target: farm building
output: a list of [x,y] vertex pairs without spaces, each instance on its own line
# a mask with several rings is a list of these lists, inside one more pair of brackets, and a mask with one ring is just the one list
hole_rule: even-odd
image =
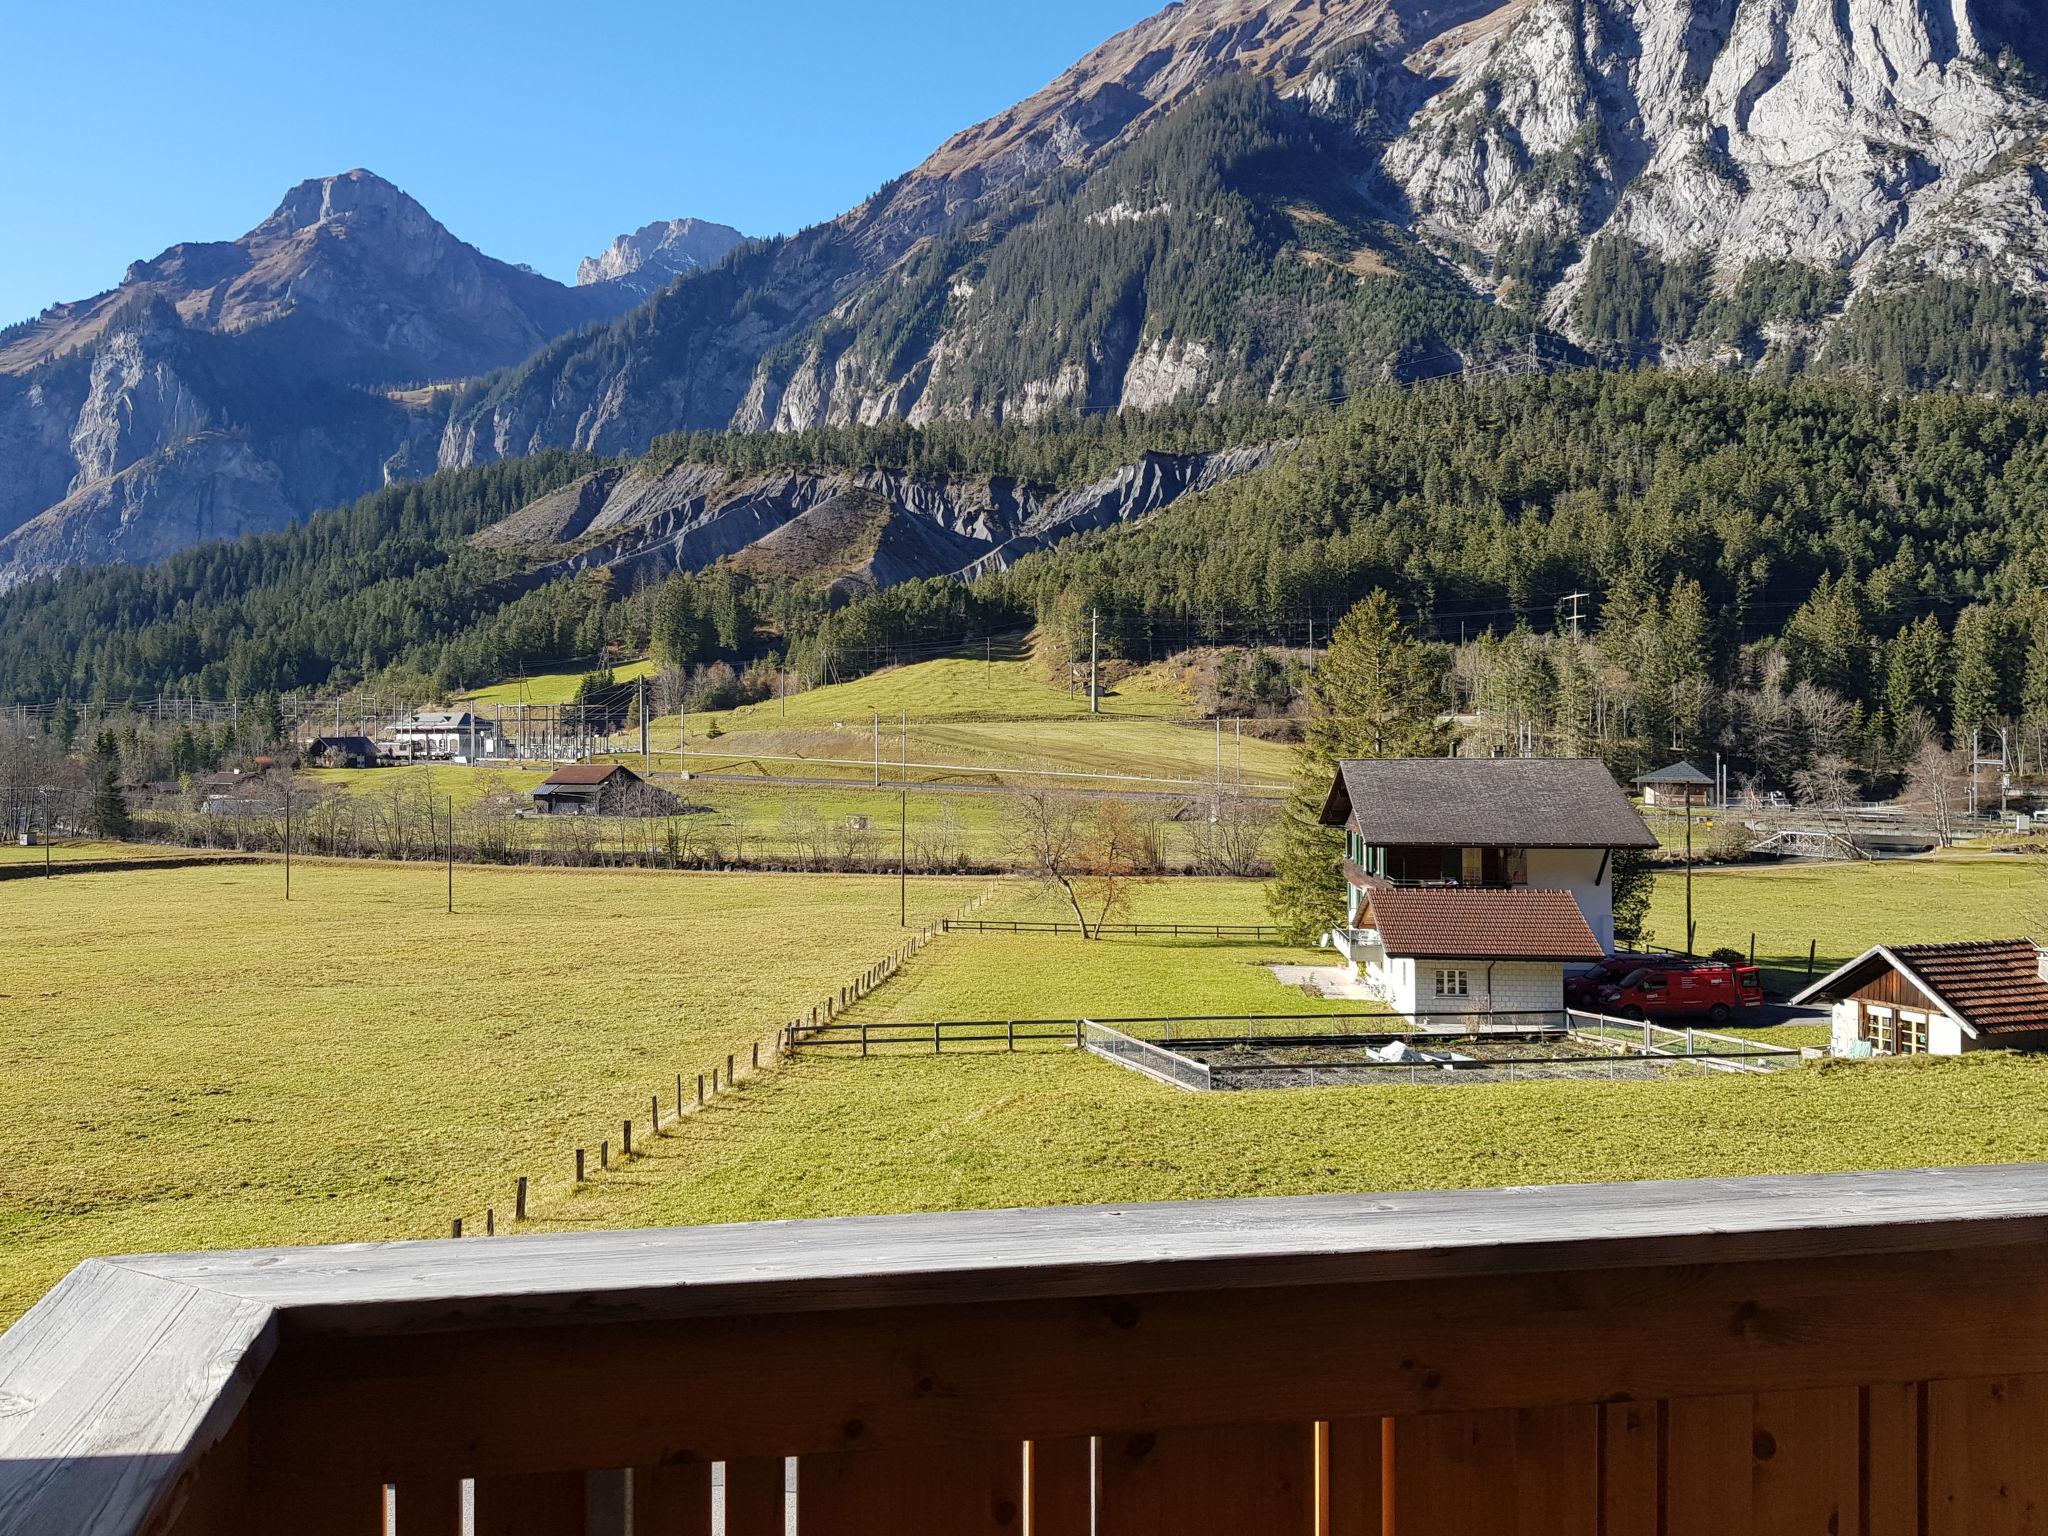
[[312,738],[304,744],[305,761],[323,766],[357,769],[375,767],[381,762],[382,756],[376,744],[367,737],[356,735],[332,735]]
[[1646,805],[1652,807],[1707,806],[1711,804],[1714,781],[1709,775],[1689,762],[1680,762],[1637,778],[1634,782]]
[[567,766],[557,771],[533,791],[536,809],[545,815],[584,815],[617,814],[627,811],[666,810],[674,805],[674,797],[652,786],[630,769],[615,763],[592,763]]
[[1654,848],[1655,838],[1605,767],[1594,760],[1446,759],[1349,760],[1340,763],[1321,820],[1345,830],[1346,925],[1328,937],[1368,988],[1404,1013],[1560,1012],[1565,968],[1599,961],[1614,950],[1611,866],[1616,850]]
[[1838,1055],[1955,1055],[1985,1049],[2048,1050],[2048,954],[2028,939],[1875,947],[1797,995],[1794,1004],[1832,1003],[1831,1050]]
[[399,723],[394,729],[385,756],[404,761],[435,760],[466,762],[492,755],[496,749],[495,726],[467,711],[422,711]]

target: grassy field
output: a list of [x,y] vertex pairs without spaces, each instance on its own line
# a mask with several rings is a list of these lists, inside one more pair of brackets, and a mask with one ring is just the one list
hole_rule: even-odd
[[26,863],[40,865],[47,859],[53,865],[60,866],[67,862],[146,862],[177,854],[179,850],[107,841],[91,838],[60,840],[48,846],[23,847],[17,842],[0,843],[0,864]]
[[1178,1093],[1094,1058],[1052,1054],[805,1059],[765,1077],[681,1126],[629,1169],[581,1188],[548,1226],[636,1226],[923,1210],[1707,1176],[2048,1160],[2048,1060],[2007,1057],[1818,1065],[1765,1079],[1717,1076],[1644,1083],[1548,1083],[1430,1088],[1348,1088],[1193,1095]]
[[[1184,1095],[1073,1053],[806,1058],[767,1073],[647,1142],[646,1101],[791,1017],[897,942],[893,881],[841,877],[645,875],[534,870],[458,870],[458,914],[446,916],[438,868],[300,864],[289,909],[271,866],[85,875],[0,897],[0,1115],[13,1133],[0,1177],[0,1316],[15,1313],[83,1255],[102,1252],[428,1235],[509,1205],[515,1176],[532,1177],[535,1226],[565,1228],[972,1206],[2048,1159],[2048,1063],[2001,1058],[1811,1068],[1773,1078]],[[960,933],[942,939],[852,1015],[873,1020],[1348,1011],[1279,986],[1269,962],[1331,958],[1270,945]],[[1713,872],[1695,884],[1704,944],[1757,925],[1760,951],[1847,955],[1875,938],[1961,938],[2016,931],[2043,894],[2040,864],[1961,857],[1890,864]],[[1260,886],[1185,878],[1139,888],[1132,919],[1264,923]],[[569,1181],[571,1149],[617,1138],[623,1117],[636,1119],[640,1155],[578,1188]],[[1012,883],[984,915],[1057,918],[1057,900]],[[986,881],[914,882],[919,915],[951,909]],[[1655,897],[1660,928],[1683,912],[1680,882],[1666,876]]]
[[[585,672],[563,672],[532,675],[522,679],[512,679],[459,696],[457,702],[468,706],[554,705],[572,702]],[[658,665],[651,659],[618,664],[613,670],[615,682],[625,683],[654,674]]]
[[[1328,951],[1295,949],[1280,943],[1218,943],[1167,936],[1112,936],[1085,942],[1076,935],[960,933],[920,955],[897,979],[847,1014],[852,1021],[993,1019],[1359,1012],[1370,1004],[1314,999],[1279,982],[1268,967],[1276,963],[1330,965],[1338,958]],[[1261,883],[1226,879],[1173,878],[1137,888],[1127,923],[1206,922],[1236,925],[1270,925]],[[1023,883],[1010,883],[978,917],[997,920],[1074,921],[1062,897]]]
[[[1181,724],[1195,712],[1186,688],[1164,668],[1140,669],[1106,690],[1100,715],[1090,715],[1085,692],[1052,685],[1031,661],[949,658],[914,664],[740,708],[692,714],[686,722],[688,765],[694,772],[843,777],[854,781],[873,773],[878,716],[883,775],[907,756],[918,781],[984,781],[1045,770],[1214,782],[1218,767],[1218,736],[1212,726]],[[1294,764],[1290,746],[1238,735],[1228,724],[1222,737],[1222,772],[1227,782],[1283,787]],[[678,717],[670,715],[649,722],[657,768],[673,771],[680,764]],[[624,761],[637,755],[638,731],[614,741]]]
[[[271,865],[98,874],[0,887],[0,1113],[10,1152],[0,1167],[0,1318],[14,1315],[80,1258],[97,1253],[445,1234],[450,1217],[510,1206],[513,1177],[531,1176],[537,1205],[561,1204],[575,1145],[618,1139],[624,1116],[645,1122],[648,1096],[765,1036],[900,942],[894,880],[458,869],[456,915],[445,914],[443,876],[433,868],[303,862],[296,865],[290,906]],[[912,883],[913,913],[937,916],[986,886],[976,880]]]
[[[1806,979],[1809,944],[1815,948],[1815,975],[1823,975],[1876,943],[1937,942],[1962,938],[2006,938],[2048,931],[2048,861],[2020,857],[1951,854],[1903,860],[1782,866],[1725,866],[1695,871],[1692,895],[1699,953],[1726,946],[1748,952],[1754,934],[1756,956],[1774,990],[1794,989]],[[1655,940],[1673,948],[1684,948],[1685,890],[1683,873],[1664,873],[1658,880],[1650,918]]]

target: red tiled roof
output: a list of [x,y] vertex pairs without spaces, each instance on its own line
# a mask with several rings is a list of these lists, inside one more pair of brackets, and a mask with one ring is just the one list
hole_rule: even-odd
[[633,778],[631,771],[618,764],[600,763],[571,765],[561,768],[544,781],[544,786],[594,786],[604,784],[617,774],[624,773]]
[[2048,983],[2041,979],[2039,952],[2030,940],[2013,940],[1943,944],[1893,946],[1891,952],[1932,990],[1937,997],[1983,1036],[2048,1031]]
[[1588,961],[1604,959],[1604,952],[1570,891],[1526,888],[1395,887],[1376,880],[1365,886],[1373,918],[1388,955],[1417,958]]

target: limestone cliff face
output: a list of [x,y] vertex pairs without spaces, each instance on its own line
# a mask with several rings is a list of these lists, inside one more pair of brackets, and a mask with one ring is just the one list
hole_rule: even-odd
[[[1385,153],[1384,171],[1405,194],[1418,230],[1462,255],[1474,278],[1486,280],[1470,253],[1492,256],[1522,238],[1588,242],[1605,233],[1664,257],[1706,256],[1724,276],[1757,262],[1788,262],[1848,275],[1855,290],[1924,271],[1953,276],[1986,273],[2029,292],[2048,285],[2041,163],[2048,116],[2012,70],[2010,21],[1959,0],[1517,0],[1483,34],[1412,61],[1446,85]],[[1584,262],[1573,265],[1547,299],[1548,314],[1565,325]]]
[[692,218],[683,218],[647,224],[631,234],[618,236],[603,254],[580,262],[577,277],[578,286],[609,285],[642,298],[670,284],[677,276],[714,266],[746,239],[737,229]]

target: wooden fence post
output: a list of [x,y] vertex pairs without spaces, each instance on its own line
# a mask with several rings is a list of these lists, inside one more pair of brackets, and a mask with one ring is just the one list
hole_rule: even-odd
[[759,1041],[755,1041],[752,1045],[751,1049],[752,1053],[752,1068],[757,1071],[760,1066]]
[[697,1075],[696,1096],[697,1105],[701,1108],[705,1101],[706,1092],[704,1074],[700,1073]]
[[522,1221],[527,1218],[528,1180],[526,1176],[521,1176],[517,1179],[515,1201],[515,1220]]
[[600,1170],[606,1170],[609,1166],[609,1143],[607,1139],[600,1142]]
[[452,1223],[452,1237],[458,1239],[463,1236],[463,1221],[461,1217],[455,1217]]
[[632,1123],[629,1117],[622,1122],[622,1158],[628,1158],[632,1157]]
[[487,1208],[486,1217],[486,1236],[495,1236],[495,1215],[494,1208]]
[[676,1102],[677,1106],[676,1115],[679,1120],[684,1112],[684,1090],[683,1075],[678,1073],[675,1080]]
[[575,1174],[576,1182],[580,1183],[585,1181],[585,1161],[586,1153],[584,1148],[578,1147],[575,1153]]
[[660,1132],[660,1119],[658,1095],[650,1097],[650,1135],[658,1136]]
[[729,1053],[726,1066],[726,1075],[728,1086],[732,1085],[736,1080],[735,1065],[736,1053]]
[[1815,961],[1817,949],[1817,939],[1811,939],[1809,947],[1809,955],[1806,972],[1806,979],[1811,982],[1815,966]]

